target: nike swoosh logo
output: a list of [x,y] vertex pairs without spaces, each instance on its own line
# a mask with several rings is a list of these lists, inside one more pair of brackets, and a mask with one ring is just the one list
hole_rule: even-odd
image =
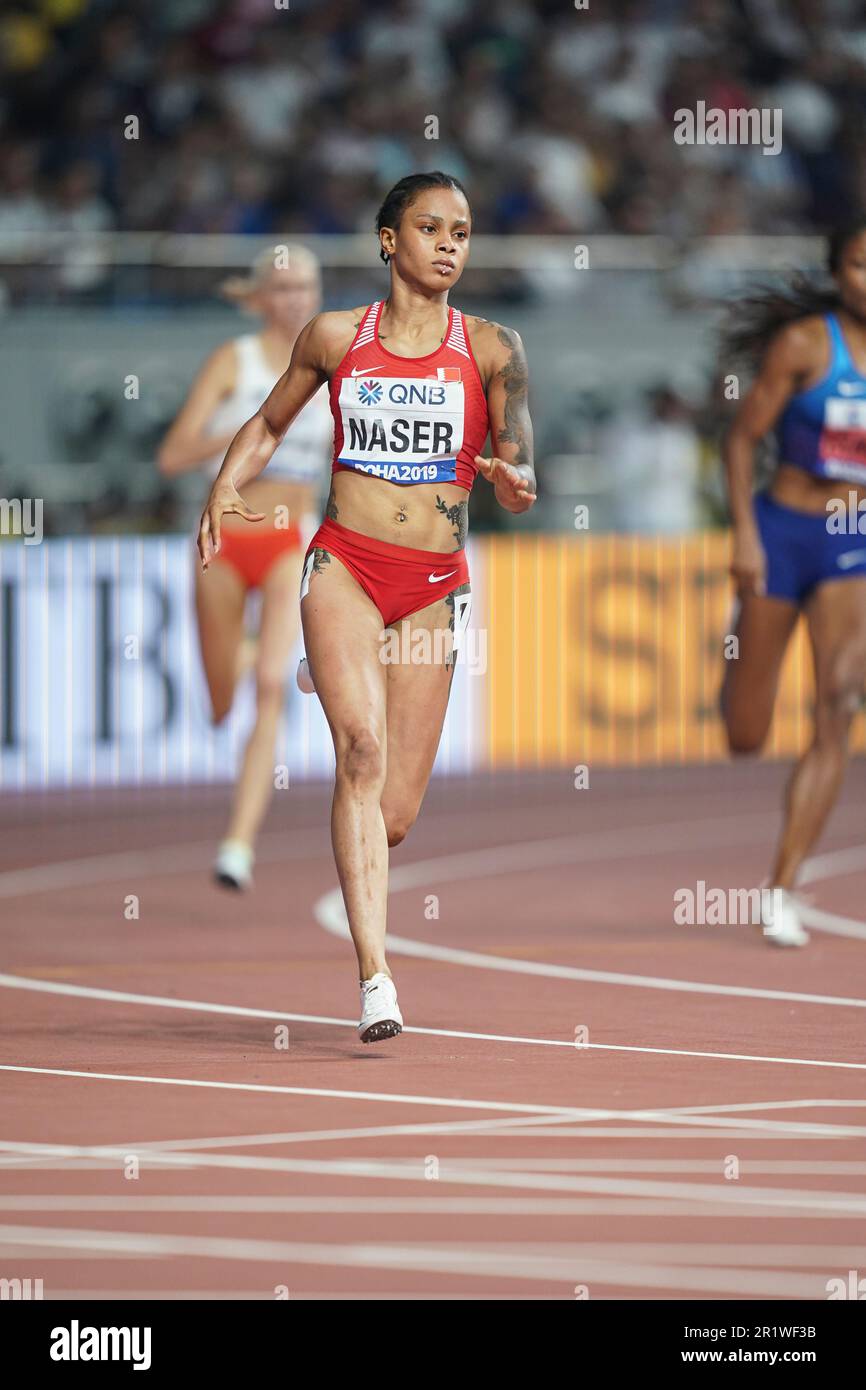
[[351,377],[366,376],[383,369],[384,364],[378,364],[373,367],[360,369],[354,368],[351,371]]
[[837,567],[845,569],[850,568],[862,561],[866,561],[866,550],[862,549],[840,554],[837,558]]
[[456,570],[442,575],[432,574],[428,575],[428,582],[433,583],[452,577],[457,574]]

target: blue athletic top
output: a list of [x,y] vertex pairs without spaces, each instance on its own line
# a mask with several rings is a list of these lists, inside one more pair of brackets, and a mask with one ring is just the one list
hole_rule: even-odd
[[776,426],[779,462],[797,466],[816,476],[843,479],[866,485],[866,377],[856,369],[836,315],[829,313],[824,316],[830,341],[831,357],[828,371],[819,382],[791,398]]

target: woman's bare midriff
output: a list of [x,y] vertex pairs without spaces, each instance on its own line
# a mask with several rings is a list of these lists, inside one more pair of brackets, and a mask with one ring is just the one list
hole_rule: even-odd
[[858,501],[866,496],[866,486],[843,480],[819,478],[794,465],[780,464],[770,488],[771,497],[781,505],[809,513],[825,515],[828,501],[839,499],[847,506],[852,492],[856,495]]
[[464,548],[468,521],[468,491],[454,484],[423,483],[409,486],[395,484],[372,476],[341,470],[333,474],[326,515],[349,529],[382,541],[415,549],[441,553],[451,553]]
[[283,527],[301,522],[304,515],[314,511],[317,505],[317,497],[314,489],[306,485],[268,480],[266,476],[249,483],[240,489],[244,500],[253,511],[265,513],[267,521],[252,524],[236,514],[228,513],[223,515],[221,523],[223,530],[249,530],[251,525],[262,526],[279,524]]

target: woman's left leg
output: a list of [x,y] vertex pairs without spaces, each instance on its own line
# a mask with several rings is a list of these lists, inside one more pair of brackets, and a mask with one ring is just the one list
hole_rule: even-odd
[[866,681],[866,577],[826,581],[818,586],[805,606],[814,660],[816,687],[814,732],[812,742],[792,773],[786,793],[784,824],[770,885],[791,889],[799,867],[818,838],[837,799],[847,761],[849,732],[852,719],[861,705]]
[[389,631],[396,635],[399,658],[387,661],[387,774],[380,804],[390,847],[402,842],[417,817],[428,783],[441,735],[456,662],[455,622],[458,642],[468,614],[469,585],[463,587],[394,625]]
[[300,630],[300,617],[298,599],[303,556],[299,549],[287,553],[273,563],[262,581],[262,608],[255,663],[256,699],[256,719],[247,742],[236,787],[226,839],[238,842],[251,848],[268,807],[274,790],[274,755],[285,690],[287,662]]

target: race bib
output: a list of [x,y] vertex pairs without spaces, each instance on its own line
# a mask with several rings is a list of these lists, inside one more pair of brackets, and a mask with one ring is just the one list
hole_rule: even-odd
[[464,413],[463,381],[365,376],[343,378],[338,400],[343,430],[343,443],[338,463],[394,483],[456,482],[456,460],[463,443]]
[[866,400],[832,397],[827,400],[825,406],[824,423],[819,442],[819,456],[823,462],[823,470],[826,476],[861,480],[866,472]]

